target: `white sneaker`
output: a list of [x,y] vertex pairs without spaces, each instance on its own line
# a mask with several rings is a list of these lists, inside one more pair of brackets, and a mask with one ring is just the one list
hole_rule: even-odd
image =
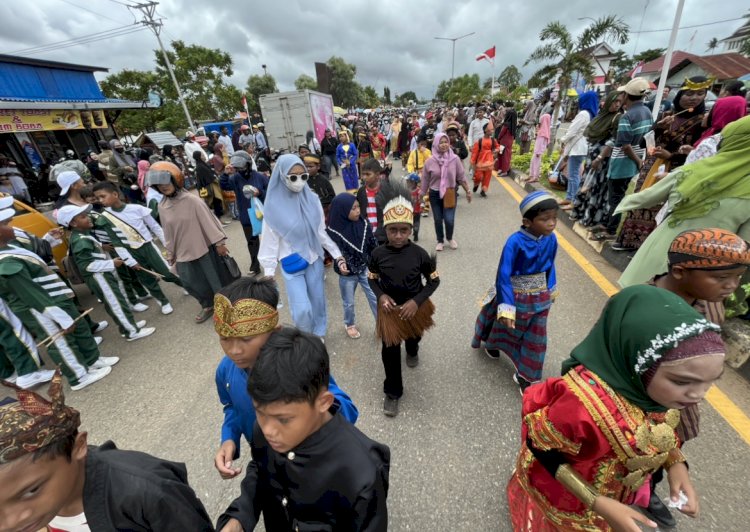
[[95,333],[98,333],[102,331],[107,328],[109,324],[108,321],[104,320],[105,321],[98,322],[96,328],[91,332]]
[[86,374],[82,377],[78,379],[78,384],[70,386],[73,391],[77,391],[82,389],[89,385],[94,383],[100,380],[105,377],[111,373],[111,367],[108,366],[96,369],[92,366]]
[[167,315],[172,313],[174,309],[173,308],[169,302],[161,307],[161,312],[163,315]]
[[110,357],[100,356],[89,368],[99,369],[112,366],[119,362],[119,357]]
[[14,384],[17,382],[18,376],[17,372],[15,371],[14,370],[13,374],[5,379],[6,381]]
[[95,336],[93,337],[97,345],[100,345],[103,341],[104,340],[103,337],[97,336]]
[[141,321],[137,321],[136,324],[135,324],[138,329],[140,329],[146,326],[146,320],[139,320]]
[[135,333],[130,335],[127,339],[128,342],[140,339],[149,336],[155,332],[155,327],[147,327],[141,329]]
[[153,298],[153,296],[149,294],[142,296],[138,296],[138,301],[142,301],[147,300]]
[[143,312],[149,309],[149,306],[139,302],[140,303],[134,304],[136,305],[131,305],[131,310],[134,312]]
[[438,243],[435,248],[437,252],[443,251],[444,247],[444,244],[442,243]]
[[16,383],[21,389],[28,389],[43,383],[51,381],[55,374],[55,370],[45,370],[41,369],[32,373],[18,377]]

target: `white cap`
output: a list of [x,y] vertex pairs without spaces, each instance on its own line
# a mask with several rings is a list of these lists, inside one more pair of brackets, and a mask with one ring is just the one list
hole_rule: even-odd
[[73,218],[82,213],[88,213],[92,208],[91,204],[82,206],[68,205],[61,207],[57,212],[57,222],[64,227],[68,227]]
[[14,209],[10,208],[0,210],[0,222],[4,222],[8,220],[13,218],[16,213]]
[[63,195],[67,193],[71,185],[82,179],[81,176],[74,171],[64,171],[59,174],[57,180],[58,185],[61,189],[60,194]]
[[12,208],[14,203],[14,199],[13,196],[9,195],[5,195],[1,197],[0,198],[0,210]]

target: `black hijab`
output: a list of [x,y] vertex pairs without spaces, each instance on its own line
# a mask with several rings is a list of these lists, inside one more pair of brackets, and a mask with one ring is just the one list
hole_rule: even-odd
[[[675,96],[673,102],[674,110],[674,114],[681,113],[680,116],[687,118],[705,114],[705,99],[697,106],[693,108],[692,112],[683,108],[680,104],[680,100],[682,96],[687,89],[681,88]],[[689,78],[689,81],[695,83],[703,83],[707,81],[707,78],[703,76],[696,76]]]

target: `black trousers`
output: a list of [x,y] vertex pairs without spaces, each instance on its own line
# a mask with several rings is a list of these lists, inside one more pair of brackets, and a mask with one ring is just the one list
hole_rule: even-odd
[[[401,345],[387,346],[383,342],[382,347],[381,355],[386,377],[384,381],[384,392],[387,396],[397,399],[403,395],[403,389],[401,359]],[[404,342],[405,343],[407,356],[418,356],[420,337],[416,338],[409,339]]]
[[613,234],[617,231],[622,215],[620,214],[615,215],[614,212],[617,207],[624,197],[630,181],[630,179],[624,178],[619,179],[608,179],[608,211],[607,216],[608,220],[606,223],[608,233]]
[[253,235],[252,227],[243,225],[242,227],[247,243],[248,249],[251,259],[250,271],[257,273],[262,273],[258,259],[258,254],[260,245],[260,241],[259,237]]

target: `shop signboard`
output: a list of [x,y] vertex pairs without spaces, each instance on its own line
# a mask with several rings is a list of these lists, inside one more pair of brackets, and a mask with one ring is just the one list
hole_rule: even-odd
[[73,130],[90,129],[102,129],[108,127],[103,110],[62,110],[28,109],[15,110],[11,109],[0,109],[0,133],[16,133],[38,131]]

